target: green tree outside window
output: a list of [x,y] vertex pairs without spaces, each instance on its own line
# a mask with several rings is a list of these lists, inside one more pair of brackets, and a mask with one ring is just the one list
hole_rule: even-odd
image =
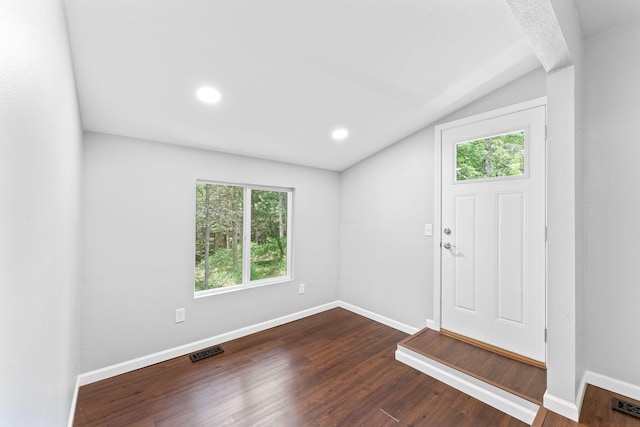
[[525,136],[524,131],[515,132],[456,144],[456,181],[462,181],[501,177],[516,176],[524,174],[525,163],[524,146]]

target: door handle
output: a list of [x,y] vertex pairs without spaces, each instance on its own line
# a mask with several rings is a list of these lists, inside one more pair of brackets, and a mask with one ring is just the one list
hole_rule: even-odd
[[447,242],[443,244],[443,247],[446,249],[453,249],[451,248],[455,249],[457,247],[452,245],[448,242]]

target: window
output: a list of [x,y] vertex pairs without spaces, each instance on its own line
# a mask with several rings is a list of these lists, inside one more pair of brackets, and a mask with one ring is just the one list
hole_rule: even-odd
[[291,280],[291,257],[290,236],[292,189],[287,189],[205,182],[199,181],[196,185],[195,275],[194,290],[199,295],[206,295],[254,286]]
[[525,174],[525,131],[519,131],[456,144],[456,181],[463,181],[517,176]]

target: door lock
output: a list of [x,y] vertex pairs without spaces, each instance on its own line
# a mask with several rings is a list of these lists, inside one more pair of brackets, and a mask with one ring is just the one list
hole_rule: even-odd
[[445,228],[443,231],[444,234],[446,235],[450,235],[451,233],[451,229],[449,228]]

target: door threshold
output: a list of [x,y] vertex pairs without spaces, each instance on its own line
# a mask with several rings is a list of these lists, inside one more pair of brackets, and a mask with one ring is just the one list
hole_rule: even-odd
[[509,351],[459,334],[445,329],[440,329],[440,334],[456,339],[492,352],[529,365],[546,370],[546,364],[542,362]]

